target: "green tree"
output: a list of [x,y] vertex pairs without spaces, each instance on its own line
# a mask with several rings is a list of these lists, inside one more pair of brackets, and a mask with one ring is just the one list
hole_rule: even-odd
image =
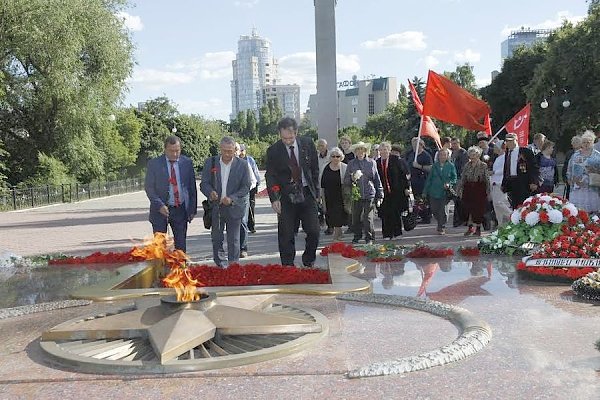
[[[280,106],[277,98],[268,100],[268,104],[270,115],[270,124],[267,130],[267,134],[270,135],[277,134],[277,125],[280,119],[283,118],[283,112]],[[297,122],[300,123],[300,121]]]
[[246,113],[246,125],[245,129],[241,132],[239,133],[245,138],[254,138],[257,136],[257,132],[258,128],[257,123],[256,116],[254,112],[250,110],[249,109]]
[[[597,45],[600,41],[600,8],[596,7],[591,9],[587,18],[576,26],[566,23],[549,37],[547,44],[548,50],[545,59],[539,66],[525,90],[528,99],[532,104],[531,131],[536,132],[544,132],[552,140],[558,142],[559,149],[564,150],[568,148],[571,137],[587,128],[597,128],[600,124],[600,116],[598,112],[598,104],[600,100],[600,53]],[[545,97],[549,103],[549,107],[543,110],[539,105]],[[563,108],[562,103],[568,97],[571,105],[567,108]]]
[[268,105],[263,105],[259,111],[258,134],[259,138],[269,134],[269,129],[271,125],[271,111]]
[[534,75],[535,71],[539,64],[543,62],[546,56],[547,47],[543,42],[533,47],[520,47],[516,49],[512,57],[505,60],[501,71],[490,84],[480,90],[481,95],[488,103],[492,110],[491,118],[494,131],[496,131],[526,105],[527,99],[524,89],[529,83]]
[[115,14],[127,4],[124,0],[32,0],[26,1],[6,0],[0,9],[0,75],[6,89],[0,108],[0,137],[4,142],[8,153],[9,181],[16,183],[35,175],[40,162],[39,153],[61,161],[67,168],[69,173],[84,182],[102,176],[107,158],[101,151],[109,115],[117,102],[133,66],[131,41],[121,21]]

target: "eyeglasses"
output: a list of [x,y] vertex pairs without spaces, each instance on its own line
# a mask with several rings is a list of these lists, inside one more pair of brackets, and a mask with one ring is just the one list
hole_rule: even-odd
[[332,158],[341,158],[341,156],[337,155],[331,155]]

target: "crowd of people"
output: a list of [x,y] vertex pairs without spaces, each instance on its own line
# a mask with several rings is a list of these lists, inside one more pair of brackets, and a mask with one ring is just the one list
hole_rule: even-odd
[[[491,139],[481,131],[477,136],[477,144],[464,150],[459,138],[442,138],[439,149],[431,152],[420,137],[412,138],[410,150],[402,154],[402,148],[385,141],[376,145],[362,142],[354,143],[347,135],[340,138],[337,146],[328,146],[327,140],[319,139],[315,145],[312,139],[298,135],[298,125],[294,119],[285,117],[277,125],[280,139],[266,151],[266,185],[272,208],[278,217],[278,247],[282,265],[295,265],[296,239],[301,227],[306,239],[301,261],[304,267],[314,266],[321,233],[321,225],[325,226],[324,235],[332,235],[335,241],[343,240],[345,234],[351,235],[353,243],[371,244],[378,236],[391,241],[403,235],[407,215],[425,225],[435,218],[438,234],[445,235],[449,221],[448,203],[454,202],[452,227],[467,226],[464,235],[479,236],[496,225],[509,222],[511,211],[534,193],[553,193],[559,183],[559,165],[556,159],[555,144],[539,132],[530,146],[519,146],[517,135],[508,132],[503,140]],[[248,234],[256,232],[254,209],[261,178],[256,161],[247,152],[247,148],[228,135],[219,142],[219,155],[206,159],[201,172],[200,190],[209,202],[206,212],[210,224],[214,263],[223,268],[248,256]],[[181,140],[174,135],[165,140],[164,154],[148,162],[145,186],[150,203],[150,220],[154,232],[166,232],[168,225],[172,230],[176,248],[185,251],[187,228],[197,213],[197,197],[196,177],[191,160],[181,154]],[[590,130],[571,139],[572,150],[566,154],[561,174],[565,187],[564,195],[579,208],[591,212],[600,211],[600,142],[593,146],[597,136]],[[381,220],[381,234],[376,234],[374,221],[377,215]]]

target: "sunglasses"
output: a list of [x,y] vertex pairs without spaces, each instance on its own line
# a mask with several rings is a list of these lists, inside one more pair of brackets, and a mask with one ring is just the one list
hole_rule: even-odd
[[335,158],[341,158],[341,156],[337,155],[333,155],[330,157]]

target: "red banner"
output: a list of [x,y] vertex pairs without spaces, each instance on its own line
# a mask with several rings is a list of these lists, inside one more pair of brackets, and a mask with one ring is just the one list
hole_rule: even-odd
[[430,70],[428,76],[423,114],[438,119],[476,131],[486,131],[487,129],[483,122],[484,117],[491,112],[489,105],[484,101],[477,98],[451,80]]
[[504,125],[504,127],[508,133],[515,133],[517,136],[518,145],[521,147],[524,147],[528,145],[529,130],[530,125],[529,121],[530,119],[531,105],[529,102],[525,107],[518,112],[515,116]]
[[414,86],[410,80],[408,82],[413,101],[417,110],[418,114],[421,115],[423,114],[423,106],[415,87]]

